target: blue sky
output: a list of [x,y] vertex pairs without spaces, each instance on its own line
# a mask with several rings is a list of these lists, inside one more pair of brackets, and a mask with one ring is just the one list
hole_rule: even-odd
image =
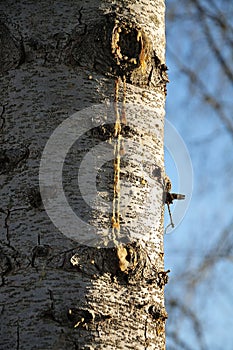
[[[224,343],[224,350],[231,350],[233,342],[232,331],[233,327],[232,312],[233,304],[232,300],[233,288],[232,250],[219,259],[216,243],[220,238],[224,229],[229,228],[227,247],[231,244],[232,226],[233,188],[232,184],[233,168],[232,135],[228,132],[214,110],[203,103],[203,92],[191,85],[189,80],[180,70],[180,62],[194,70],[207,87],[209,93],[216,97],[218,101],[224,103],[224,110],[227,116],[232,120],[232,105],[233,87],[222,74],[221,70],[209,48],[201,31],[195,16],[190,20],[191,9],[186,1],[186,7],[181,5],[179,11],[181,19],[171,23],[167,20],[167,63],[170,82],[168,86],[168,92],[166,110],[166,117],[171,122],[183,139],[188,149],[191,158],[193,169],[193,184],[192,199],[184,219],[172,233],[165,235],[165,269],[171,269],[170,281],[166,288],[167,300],[172,297],[187,304],[196,315],[201,322],[206,350],[215,350],[222,349]],[[177,332],[190,345],[190,349],[201,349],[191,325],[184,318],[176,320],[179,325]],[[165,150],[166,171],[172,180],[174,192],[179,191],[179,173],[171,155]],[[211,251],[214,256],[219,261],[204,271],[198,269],[206,254]],[[168,333],[174,328],[173,319],[171,314],[171,320],[167,322]],[[167,2],[167,11],[171,11],[171,6],[175,6],[175,2],[171,0]],[[226,12],[226,1],[218,1],[218,5]],[[198,278],[198,283],[190,286],[190,280],[193,276]],[[226,44],[223,49],[225,56],[229,56],[229,48]],[[229,6],[226,16],[233,12],[233,6]],[[172,342],[168,339],[167,346],[172,348]],[[217,31],[213,31],[218,39]],[[178,58],[174,53],[179,53]]]

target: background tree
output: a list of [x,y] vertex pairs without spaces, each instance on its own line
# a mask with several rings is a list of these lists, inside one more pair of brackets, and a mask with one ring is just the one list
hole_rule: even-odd
[[[159,1],[104,1],[25,2],[12,0],[1,2],[1,111],[1,227],[1,347],[5,349],[142,349],[163,349],[165,340],[164,326],[167,315],[164,306],[163,293],[166,276],[163,265],[163,218],[164,184],[163,139],[164,105],[167,78],[164,60],[165,43],[164,26],[164,1]],[[93,148],[93,167],[83,168],[85,198],[91,198],[89,205],[85,204],[83,193],[77,183],[77,172]],[[55,128],[60,138],[47,151],[42,161],[41,186],[43,200],[42,204],[39,186],[39,164],[47,139],[53,140]],[[60,135],[56,128],[76,111],[80,112]],[[63,151],[74,132],[85,130],[64,156]],[[68,220],[67,206],[72,208],[80,219],[77,225]],[[97,175],[97,190],[92,193],[92,169]],[[100,211],[98,197],[105,198],[108,210]],[[60,184],[64,185],[68,206],[61,201]],[[109,161],[106,149],[100,154],[102,144],[109,146],[113,161]],[[106,157],[107,161],[99,166],[99,157]],[[102,106],[91,109],[83,110],[100,102]],[[56,227],[58,220],[62,227],[61,233]],[[43,204],[51,210],[48,217]],[[58,171],[63,165],[63,179]],[[46,155],[50,161],[46,163]]]
[[[229,282],[232,278],[232,185],[229,181],[232,177],[232,100],[232,26],[233,3],[227,1],[219,1],[191,0],[178,2],[167,1],[167,60],[170,82],[168,86],[167,117],[176,126],[187,145],[191,155],[194,171],[194,181],[193,198],[185,219],[173,235],[167,235],[165,241],[166,261],[165,268],[170,268],[171,283],[167,289],[167,302],[169,317],[167,325],[168,337],[168,349],[217,349],[221,348],[232,349],[232,328],[231,305],[232,286]],[[175,185],[177,181],[177,175],[172,164],[172,160],[167,156],[167,171],[170,175]]]

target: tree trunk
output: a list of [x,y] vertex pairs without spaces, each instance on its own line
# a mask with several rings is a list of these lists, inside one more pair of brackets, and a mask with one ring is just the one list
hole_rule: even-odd
[[167,78],[165,62],[164,0],[125,1],[117,0],[65,1],[57,2],[47,1],[29,2],[9,0],[1,2],[0,35],[0,71],[1,75],[0,148],[1,203],[0,210],[1,229],[0,234],[1,307],[0,311],[1,321],[0,349],[165,349],[165,328],[164,288],[167,278],[163,265],[163,228],[164,176],[163,143],[164,108]]

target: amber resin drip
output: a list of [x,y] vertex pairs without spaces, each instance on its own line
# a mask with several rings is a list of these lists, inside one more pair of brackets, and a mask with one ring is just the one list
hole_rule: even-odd
[[112,222],[112,235],[113,241],[117,241],[116,240],[120,233],[120,173],[121,157],[124,153],[124,145],[121,132],[122,124],[126,124],[126,113],[125,109],[126,89],[126,79],[124,75],[123,80],[123,98],[121,112],[119,109],[119,94],[120,76],[115,81],[114,107],[115,117],[114,136],[115,140],[114,147],[114,169],[113,192],[113,201]]

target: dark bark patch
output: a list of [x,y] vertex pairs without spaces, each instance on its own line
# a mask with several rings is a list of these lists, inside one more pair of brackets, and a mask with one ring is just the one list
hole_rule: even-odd
[[18,40],[10,30],[4,23],[0,22],[0,74],[3,74],[9,70],[13,68],[16,68],[25,61],[25,53],[22,39]]
[[168,318],[167,312],[166,312],[165,308],[161,306],[151,305],[150,307],[149,305],[148,311],[150,315],[151,315],[154,320],[156,320],[160,319],[164,321]]
[[148,312],[156,324],[156,335],[158,336],[163,333],[164,333],[165,327],[165,322],[168,317],[168,315],[164,307],[159,305],[152,305],[148,307]]
[[27,194],[28,201],[31,207],[38,209],[42,207],[42,199],[41,194],[39,188],[35,187],[37,188],[32,188],[28,189]]
[[76,253],[72,255],[70,259],[72,266],[78,270],[78,271],[90,276],[95,277],[102,275],[105,273],[109,273],[114,276],[117,274],[118,266],[118,261],[115,248],[101,248],[81,246],[77,249]]
[[161,288],[166,284],[168,283],[168,273],[171,271],[169,270],[165,271],[162,271],[158,272],[158,276],[157,281],[158,286]]
[[74,323],[74,328],[87,325],[89,323],[94,322],[95,318],[95,312],[89,309],[79,308],[70,308],[68,311],[67,316],[70,322]]
[[10,172],[14,169],[21,165],[22,163],[28,159],[29,155],[29,147],[25,146],[18,145],[17,147],[7,148],[3,149],[5,148],[0,149],[0,174],[5,174]]
[[144,275],[145,270],[149,270],[145,274],[151,276],[151,267],[145,249],[142,248],[140,244],[136,242],[131,242],[133,243],[122,244],[112,248],[81,247],[77,249],[75,254],[71,252],[70,259],[71,265],[79,272],[83,273],[92,277],[92,278],[96,278],[108,272],[112,277],[112,279],[117,278],[119,283],[138,283],[143,281],[147,278]]
[[[100,141],[105,141],[115,138],[115,123],[107,124],[101,125],[90,130],[91,134],[92,134],[93,138],[97,139],[100,143]],[[123,124],[125,123],[120,123],[121,135],[125,138],[129,138],[135,136],[135,135],[140,136],[136,129],[134,129],[128,125]]]
[[38,245],[33,248],[32,255],[31,263],[32,267],[35,267],[35,262],[40,258],[44,259],[43,260],[47,259],[50,254],[52,250],[50,246],[48,245]]
[[0,275],[2,279],[2,281],[1,285],[4,285],[5,279],[4,281],[4,276],[5,276],[12,271],[13,268],[12,263],[10,257],[6,254],[4,253],[2,249],[0,249]]
[[103,314],[99,312],[93,312],[95,311],[89,308],[77,307],[72,307],[70,308],[69,308],[67,313],[67,317],[70,322],[72,322],[74,328],[81,328],[79,327],[85,328],[89,328],[87,327],[91,325],[89,324],[95,324],[104,322],[112,318],[112,316],[108,314]]

